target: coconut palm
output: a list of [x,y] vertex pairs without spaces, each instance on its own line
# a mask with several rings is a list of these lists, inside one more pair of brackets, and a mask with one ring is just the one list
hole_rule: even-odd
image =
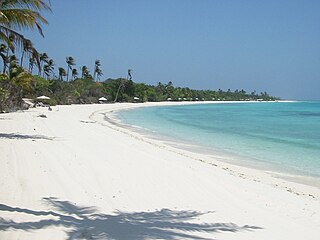
[[0,109],[8,111],[21,108],[23,103],[22,99],[22,95],[23,91],[31,91],[31,83],[33,79],[32,75],[28,72],[23,69],[22,67],[18,66],[18,62],[17,58],[13,55],[14,56],[10,56],[10,61],[8,74],[1,75],[4,82],[6,91],[6,97],[2,99],[0,105]]
[[78,75],[78,73],[77,69],[73,68],[75,69],[72,69],[72,77],[73,81]]
[[103,74],[101,69],[97,69],[96,73],[98,81],[100,81],[100,78]]
[[45,74],[47,78],[47,80],[52,72],[53,74],[54,67],[54,63],[52,59],[49,59],[47,63],[48,64],[45,64],[43,68],[44,72],[44,76]]
[[15,48],[13,44],[11,43],[13,42],[15,38],[14,36],[10,34],[10,36],[8,38],[8,43],[5,45],[4,43],[2,47],[3,49],[3,54],[5,51],[5,54],[2,59],[3,59],[4,64],[3,67],[3,73],[6,73],[7,66],[9,65],[10,61],[10,51],[13,55],[15,51]]
[[63,77],[67,75],[67,74],[64,68],[60,67],[59,66],[58,72],[59,70],[59,80],[63,80]]
[[39,67],[39,71],[38,75],[41,76],[42,71],[43,67],[44,64],[48,62],[49,57],[48,57],[47,53],[43,53],[39,54],[39,63],[40,63],[38,67]]
[[28,69],[31,74],[33,72],[33,68],[36,63],[36,60],[33,56],[29,58],[29,68]]
[[70,57],[66,57],[66,62],[68,66],[67,71],[67,80],[68,82],[69,74],[69,70],[72,70],[72,68],[75,64],[75,62],[73,58],[74,57],[68,56]]
[[82,66],[81,68],[82,78],[87,78],[89,75],[89,71],[87,66]]
[[118,91],[117,89],[116,95],[114,101],[115,102],[117,102],[118,98],[118,96],[122,87],[124,86],[124,79],[120,78],[119,82]]
[[9,51],[8,47],[4,44],[1,44],[0,47],[0,55],[2,59],[3,63],[3,73],[5,73],[8,61],[7,52]]
[[127,80],[132,80],[132,69],[128,69],[127,78]]
[[128,83],[128,80],[132,80],[132,69],[128,69],[127,74],[127,79],[120,79],[119,86],[118,85],[118,90],[117,90],[114,102],[116,102],[118,98],[118,96],[122,87],[124,86],[127,81]]
[[[25,29],[37,30],[43,37],[42,24],[48,24],[47,20],[42,16],[41,17],[40,11],[45,10],[51,10],[49,5],[43,0],[0,0],[0,41],[7,43],[7,45],[11,45],[9,44],[20,46],[22,49],[24,42],[28,40],[20,33],[18,31]],[[14,36],[14,42],[10,39],[9,35]]]
[[94,77],[93,75],[94,79],[95,81],[96,79],[96,77],[98,72],[102,72],[100,68],[101,65],[100,60],[95,60],[94,73]]
[[25,54],[27,54],[31,52],[32,52],[33,47],[32,43],[29,39],[25,39],[27,40],[23,42],[23,49],[21,55],[20,66],[23,66],[23,62]]

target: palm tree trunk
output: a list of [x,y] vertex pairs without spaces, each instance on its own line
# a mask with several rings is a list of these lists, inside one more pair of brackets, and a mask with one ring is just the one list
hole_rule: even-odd
[[4,65],[3,72],[4,74],[6,72],[7,64],[9,56],[9,48],[8,46],[8,50],[6,54],[6,57]]
[[67,77],[67,83],[69,78],[69,73],[70,67],[68,64]]
[[39,71],[38,70],[38,75],[41,76],[42,68],[42,62],[40,62]]
[[3,63],[3,69],[2,73],[4,74],[6,70],[6,60],[4,60]]
[[120,80],[120,82],[116,95],[114,102],[116,102],[118,98],[119,93],[122,86],[122,80]]
[[21,67],[23,67],[23,63],[24,55],[25,51],[22,51],[21,59],[20,64]]

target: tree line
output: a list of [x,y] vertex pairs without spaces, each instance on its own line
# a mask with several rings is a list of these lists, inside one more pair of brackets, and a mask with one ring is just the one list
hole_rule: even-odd
[[103,96],[110,102],[134,102],[157,101],[213,101],[227,100],[231,101],[236,100],[242,101],[249,100],[264,100],[268,101],[278,99],[265,92],[257,94],[255,91],[248,94],[245,90],[225,91],[220,89],[216,91],[208,90],[196,90],[185,87],[174,87],[172,82],[164,83],[159,82],[156,86],[132,81],[132,70],[129,68],[127,78],[109,79],[101,80],[103,73],[100,60],[95,60],[92,74],[87,66],[81,66],[77,69],[75,59],[71,56],[66,56],[65,66],[61,66],[57,67],[53,59],[49,57],[47,53],[39,53],[34,46],[31,40],[26,38],[18,31],[22,29],[28,29],[37,30],[43,37],[42,25],[48,23],[46,19],[40,15],[40,11],[51,11],[50,5],[45,0],[2,0],[0,4],[0,55],[2,62],[2,67],[0,75],[0,112],[4,112],[13,111],[24,107],[23,98],[36,99],[37,96],[44,95],[51,97],[47,104],[70,104],[97,103],[99,98]]

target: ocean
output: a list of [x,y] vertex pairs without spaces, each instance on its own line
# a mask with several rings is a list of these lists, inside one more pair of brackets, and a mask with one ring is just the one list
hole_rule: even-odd
[[246,165],[289,175],[312,178],[320,182],[320,102],[269,102],[202,104],[153,107],[146,107],[118,112],[117,117],[122,123],[133,126],[137,129],[143,129],[147,135],[160,137],[169,141],[173,140],[178,143],[188,144],[209,154],[218,152],[235,164]]

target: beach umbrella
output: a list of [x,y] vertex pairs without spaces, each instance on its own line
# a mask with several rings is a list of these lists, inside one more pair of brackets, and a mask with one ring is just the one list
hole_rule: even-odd
[[37,97],[37,99],[42,100],[48,100],[51,98],[46,96],[42,95],[44,96],[41,96]]
[[139,98],[138,97],[134,97],[134,100],[139,100]]
[[102,101],[106,101],[108,100],[104,97],[101,97],[97,100]]

